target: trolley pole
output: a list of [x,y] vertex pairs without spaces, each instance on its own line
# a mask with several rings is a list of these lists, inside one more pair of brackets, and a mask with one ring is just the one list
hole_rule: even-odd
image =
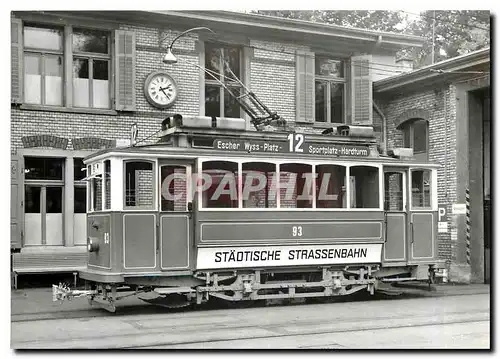
[[465,197],[466,207],[466,253],[467,263],[470,267],[470,235],[471,231],[470,212],[470,191],[468,186],[466,189]]

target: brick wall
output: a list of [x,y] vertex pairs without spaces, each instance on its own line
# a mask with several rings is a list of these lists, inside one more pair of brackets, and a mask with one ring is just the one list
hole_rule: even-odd
[[[137,122],[139,130],[138,139],[150,136],[160,128],[161,121],[169,115],[180,113],[184,115],[198,115],[200,111],[200,70],[193,64],[200,64],[196,46],[198,35],[193,33],[179,39],[175,44],[176,55],[180,61],[173,65],[162,64],[162,59],[166,45],[181,32],[172,30],[161,30],[156,28],[123,24],[118,27],[122,30],[134,31],[136,35],[136,75],[135,79],[136,111],[130,113],[118,111],[117,115],[80,113],[53,111],[22,110],[16,106],[11,108],[11,153],[15,154],[18,148],[23,148],[21,137],[46,133],[69,140],[67,149],[72,151],[73,147],[71,139],[85,137],[97,137],[112,140],[129,138],[129,127]],[[295,50],[308,50],[307,47],[281,43],[251,40],[250,45],[249,68],[248,85],[267,106],[288,121],[295,121]],[[144,81],[151,71],[164,70],[173,76],[178,85],[179,91],[176,103],[169,109],[158,109],[149,104],[144,95]],[[160,48],[160,39],[166,38]]]
[[396,129],[395,121],[408,111],[419,109],[427,111],[430,115],[429,122],[429,148],[428,155],[430,161],[440,164],[441,166],[438,170],[438,204],[447,206],[449,233],[438,233],[438,253],[440,258],[453,260],[456,258],[455,251],[457,232],[454,220],[451,216],[451,204],[456,202],[457,198],[456,187],[457,183],[456,160],[456,113],[455,88],[452,84],[439,87],[390,96],[383,96],[374,93],[375,100],[387,118],[388,148],[403,147],[403,131]]
[[153,195],[154,191],[154,181],[153,170],[136,170],[135,173],[136,184],[135,191],[135,206],[150,206],[154,205],[155,199]]

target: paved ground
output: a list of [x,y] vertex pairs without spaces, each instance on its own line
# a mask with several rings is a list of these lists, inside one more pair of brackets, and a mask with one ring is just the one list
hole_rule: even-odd
[[11,328],[11,347],[16,348],[164,348],[216,349],[227,348],[233,349],[254,348],[327,348],[331,349],[348,348],[368,349],[379,348],[490,348],[490,302],[489,289],[483,286],[474,289],[486,293],[474,294],[471,287],[447,289],[455,295],[402,297],[391,299],[289,306],[263,307],[240,309],[193,310],[181,312],[133,313],[126,315],[107,315],[100,317],[87,317],[63,318],[47,320],[13,321]]

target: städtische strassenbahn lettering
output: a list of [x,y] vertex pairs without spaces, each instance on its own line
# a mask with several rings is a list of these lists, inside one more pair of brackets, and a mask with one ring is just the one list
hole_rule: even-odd
[[[367,252],[367,248],[331,249],[291,249],[287,251],[289,260],[300,259],[353,258],[366,258]],[[250,250],[240,251],[230,250],[228,251],[220,251],[215,253],[215,262],[231,262],[254,261],[254,262],[270,260],[280,260],[282,254],[282,250],[260,250],[254,251]]]
[[197,264],[199,268],[226,268],[264,266],[287,266],[317,264],[356,263],[379,262],[381,258],[381,253],[382,245],[374,243],[358,244],[310,245],[255,246],[251,247],[207,247],[198,249]]

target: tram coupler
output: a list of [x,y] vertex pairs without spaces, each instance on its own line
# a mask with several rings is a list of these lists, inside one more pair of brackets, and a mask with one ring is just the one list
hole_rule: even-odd
[[98,294],[98,290],[73,290],[67,285],[61,283],[58,285],[52,285],[52,298],[53,302],[58,301],[62,303],[65,300],[71,301],[74,298],[90,296],[94,296]]

